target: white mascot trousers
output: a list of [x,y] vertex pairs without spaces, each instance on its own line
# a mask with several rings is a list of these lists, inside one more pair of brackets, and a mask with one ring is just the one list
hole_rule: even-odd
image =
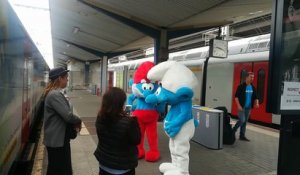
[[194,134],[195,128],[194,123],[194,119],[190,120],[184,124],[179,132],[174,138],[170,138],[169,143],[170,154],[171,153],[172,164],[178,168],[181,173],[181,174],[188,175],[189,173],[189,155],[190,145],[190,141]]

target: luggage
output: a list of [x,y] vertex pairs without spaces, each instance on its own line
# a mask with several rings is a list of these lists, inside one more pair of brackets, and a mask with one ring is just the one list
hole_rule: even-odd
[[222,106],[214,108],[216,109],[224,111],[223,112],[223,144],[231,145],[234,144],[235,140],[236,140],[235,136],[235,132],[234,132],[230,123],[230,115],[228,115],[228,112],[226,107]]

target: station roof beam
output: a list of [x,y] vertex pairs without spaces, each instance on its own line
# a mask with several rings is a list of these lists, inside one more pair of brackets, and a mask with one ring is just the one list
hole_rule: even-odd
[[59,52],[64,52],[74,55],[83,60],[88,61],[87,59],[95,59],[95,57],[90,57],[91,53],[76,47],[68,48],[63,40],[72,42],[88,48],[105,53],[122,53],[119,51],[139,50],[143,50],[154,46],[159,49],[155,49],[156,62],[164,61],[167,57],[169,40],[180,36],[207,29],[226,25],[236,21],[240,21],[271,12],[272,4],[272,0],[212,0],[214,1],[200,0],[170,1],[166,0],[142,0],[138,1],[134,0],[119,1],[105,0],[50,0],[50,8],[53,38],[60,38],[53,45],[54,57],[59,56]]

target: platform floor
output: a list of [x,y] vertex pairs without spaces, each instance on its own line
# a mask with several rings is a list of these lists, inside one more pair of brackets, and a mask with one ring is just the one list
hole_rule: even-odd
[[[272,129],[248,123],[246,136],[252,141],[249,142],[241,141],[237,139],[234,145],[223,145],[223,149],[219,150],[211,150],[195,142],[191,141],[190,158],[190,174],[193,175],[276,175],[278,152],[279,134],[277,130]],[[67,92],[74,107],[74,111],[83,119],[84,126],[80,134],[75,140],[71,141],[72,157],[72,162],[74,175],[98,175],[98,163],[93,154],[97,144],[97,138],[94,124],[95,122],[97,113],[100,107],[100,98],[94,95],[91,95],[87,90],[76,90],[72,92]],[[170,161],[170,155],[168,147],[168,138],[163,130],[161,121],[158,123],[159,141],[159,146],[161,153],[161,157],[160,161],[153,163],[147,162],[143,160],[139,160],[139,164],[136,170],[136,175],[160,175],[158,168],[160,163]],[[45,150],[44,154],[43,169],[41,174],[45,174],[47,165],[47,155]]]

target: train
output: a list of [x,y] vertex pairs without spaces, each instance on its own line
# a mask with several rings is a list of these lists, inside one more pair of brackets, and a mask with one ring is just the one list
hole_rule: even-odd
[[[22,174],[27,174],[22,166],[28,168],[28,163],[32,162],[32,153],[37,143],[36,131],[34,125],[36,125],[36,121],[40,121],[40,116],[37,115],[37,108],[45,86],[47,74],[49,68],[42,55],[28,34],[12,8],[7,1],[1,1],[0,4],[0,174],[14,174],[18,171]],[[36,136],[32,136],[35,132]]]
[[[255,73],[255,78],[253,83],[257,90],[260,106],[258,109],[253,109],[250,117],[250,121],[277,128],[280,124],[280,115],[269,113],[266,110],[269,64],[270,34],[262,35],[246,38],[228,41],[228,55],[226,59],[210,57],[208,64],[205,102],[205,106],[213,108],[220,106],[225,106],[230,114],[235,117],[237,116],[237,108],[234,99],[235,92],[239,84],[245,80],[246,73],[250,71]],[[168,60],[172,60],[180,62],[184,64],[194,72],[199,81],[199,86],[196,88],[193,100],[193,104],[198,105],[200,104],[204,61],[208,56],[209,47],[206,46],[172,53],[170,52]],[[154,61],[154,57],[147,57],[142,59],[112,64],[108,65],[110,84],[110,86],[119,86],[130,92],[130,87],[122,87],[122,82],[127,81],[132,78],[135,70],[143,61]],[[126,76],[124,76],[124,72],[128,72]]]

